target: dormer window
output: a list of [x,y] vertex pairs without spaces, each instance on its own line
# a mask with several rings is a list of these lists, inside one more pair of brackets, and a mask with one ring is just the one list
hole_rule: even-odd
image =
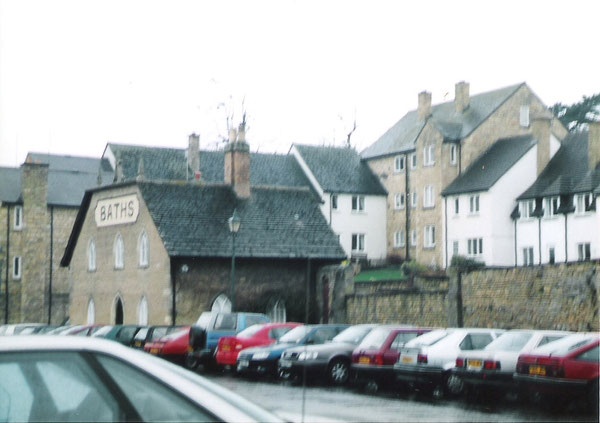
[[593,210],[595,205],[594,202],[594,196],[590,192],[586,194],[577,194],[575,197],[575,205],[577,214],[582,214]]
[[560,197],[556,196],[554,197],[550,197],[545,199],[544,215],[544,217],[552,217],[558,215],[558,210],[560,206]]
[[332,194],[331,199],[331,206],[333,210],[337,210],[338,208],[338,197],[336,194]]
[[452,165],[456,165],[457,159],[457,149],[456,145],[452,144],[450,147],[450,164]]
[[398,173],[404,172],[405,166],[405,157],[403,156],[396,156],[394,162],[394,170],[397,174]]
[[520,126],[525,128],[529,127],[530,123],[530,117],[529,106],[525,105],[524,105],[520,107]]
[[535,209],[535,201],[536,200],[533,199],[529,200],[523,201],[520,203],[520,207],[521,217],[524,219],[528,219],[533,217],[533,213]]

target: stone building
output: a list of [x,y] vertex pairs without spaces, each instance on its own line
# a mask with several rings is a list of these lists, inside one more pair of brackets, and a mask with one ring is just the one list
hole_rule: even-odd
[[[307,294],[311,312],[317,309],[314,305],[315,275],[321,266],[343,260],[345,255],[319,208],[318,196],[309,188],[293,156],[252,155],[242,133],[233,133],[224,151],[212,152],[199,151],[199,138],[192,134],[188,150],[146,148],[109,144],[103,156],[115,167],[116,184],[86,192],[61,264],[69,267],[72,287],[70,314],[73,322],[175,324],[189,324],[196,321],[201,312],[216,308],[272,313],[277,319],[304,320]],[[228,219],[235,214],[240,220],[239,232],[233,237],[228,227]],[[230,279],[235,241],[235,268],[234,291]],[[310,320],[319,320],[313,313]]]
[[6,323],[27,322],[47,322],[59,324],[68,319],[68,303],[69,289],[66,269],[60,268],[59,264],[72,229],[80,202],[86,189],[97,186],[99,179],[112,180],[112,174],[107,163],[102,164],[99,159],[30,153],[21,168],[0,168],[0,319]]
[[[438,267],[444,266],[442,191],[497,140],[530,134],[532,130],[531,121],[536,117],[547,112],[547,108],[525,83],[471,96],[468,82],[458,82],[455,87],[455,97],[453,101],[431,106],[431,93],[423,92],[418,95],[418,109],[409,112],[361,154],[388,190],[387,253],[405,259],[415,259],[422,264]],[[550,132],[560,142],[568,132],[558,120],[553,118],[550,123]],[[542,158],[548,162],[549,155],[540,153]]]

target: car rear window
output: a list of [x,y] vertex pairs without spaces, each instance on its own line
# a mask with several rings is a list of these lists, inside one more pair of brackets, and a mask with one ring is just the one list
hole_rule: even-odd
[[582,334],[574,334],[576,335],[567,336],[559,340],[547,344],[534,350],[533,354],[540,355],[560,356],[564,356],[586,345],[598,340],[598,335]]
[[358,348],[366,350],[378,350],[382,348],[389,335],[393,330],[393,328],[384,327],[380,327],[372,330],[363,340],[359,345]]
[[264,326],[262,325],[255,324],[243,330],[236,335],[237,337],[244,338],[249,338],[251,337],[261,330]]
[[235,330],[237,325],[237,314],[224,313],[220,313],[215,320],[214,326],[214,330]]
[[399,332],[394,339],[394,340],[391,345],[390,348],[395,350],[399,350],[409,341],[419,336],[420,335],[416,332]]
[[137,333],[134,338],[134,340],[136,340],[143,341],[146,337],[147,334],[149,330],[149,328],[141,328]]
[[332,342],[341,342],[354,344],[358,344],[373,328],[372,326],[357,325],[359,326],[353,326],[346,329],[341,332],[332,339]]
[[505,333],[495,340],[488,344],[485,348],[486,351],[506,351],[517,352],[522,350],[533,335],[533,332],[512,331]]
[[436,330],[429,332],[418,337],[413,340],[409,341],[406,345],[408,347],[431,346],[442,340],[452,333],[454,332],[450,330]]

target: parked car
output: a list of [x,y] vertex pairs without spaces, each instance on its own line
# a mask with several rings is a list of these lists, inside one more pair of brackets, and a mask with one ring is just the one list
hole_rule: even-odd
[[104,325],[77,325],[69,328],[60,332],[59,335],[84,336],[91,336],[95,332],[99,330]]
[[345,385],[350,378],[350,372],[351,354],[354,349],[368,333],[372,331],[377,325],[373,324],[351,326],[342,331],[329,342],[318,345],[308,345],[290,348],[283,352],[278,365],[280,377],[286,379],[303,377],[304,373],[308,377],[314,376],[319,377],[324,377],[331,383],[335,385]]
[[372,392],[376,392],[380,387],[384,386],[389,387],[394,381],[393,365],[397,362],[401,348],[409,341],[432,330],[428,328],[419,328],[395,325],[381,325],[370,332],[354,350],[352,354],[352,361],[351,368],[355,378],[354,382],[358,387],[363,387]]
[[163,421],[229,421],[280,422],[279,418],[224,388],[180,367],[135,350],[105,340],[92,337],[60,337],[43,335],[0,339],[0,421]]
[[93,337],[97,337],[115,341],[120,343],[126,346],[130,346],[136,333],[144,326],[138,325],[116,325],[114,326],[106,326],[98,330],[92,334]]
[[41,327],[45,325],[41,323],[23,323],[19,324],[6,324],[0,326],[0,336],[4,336],[17,335],[21,333],[21,332],[30,328]]
[[149,342],[155,341],[169,334],[182,328],[184,326],[178,326],[159,325],[155,326],[149,326],[141,327],[137,332],[134,337],[132,342],[131,347],[138,349],[144,350],[144,346]]
[[331,325],[305,325],[296,327],[280,338],[278,342],[269,346],[263,347],[248,348],[239,353],[237,363],[237,372],[243,375],[261,375],[276,376],[278,373],[278,362],[284,351],[290,348],[302,345],[322,344],[330,340],[349,326],[347,325],[329,324]]
[[211,311],[202,313],[190,333],[190,343],[186,360],[186,368],[195,369],[200,364],[207,368],[211,368],[216,366],[215,353],[220,338],[227,336],[233,336],[245,329],[255,324],[265,323],[269,323],[269,319],[265,314],[241,312],[232,313],[216,312]]
[[598,411],[599,379],[599,357],[600,334],[596,333],[577,333],[540,347],[528,353],[521,354],[518,359],[514,378],[518,383],[520,388],[554,402],[582,398],[586,398],[594,410]]
[[190,327],[183,327],[154,341],[147,342],[144,347],[144,351],[158,356],[174,363],[183,365],[185,362],[189,341]]
[[481,350],[463,351],[457,356],[455,367],[451,371],[469,388],[487,389],[495,391],[506,392],[514,387],[513,374],[516,369],[517,361],[520,354],[528,352],[538,347],[560,339],[572,333],[571,332],[561,331],[523,330],[508,330]]
[[220,338],[216,352],[216,358],[217,364],[224,366],[236,366],[239,352],[247,348],[261,346],[271,345],[292,329],[300,325],[300,323],[289,322],[287,323],[270,323],[256,324],[249,327],[240,332],[236,336]]
[[451,370],[455,365],[457,356],[464,351],[482,349],[505,331],[494,329],[462,328],[446,328],[432,331],[407,342],[400,352],[399,360],[394,366],[394,372],[397,379],[408,383],[410,387],[420,390],[431,391],[435,397],[442,397],[444,393],[459,394],[464,384],[457,378],[452,376]]

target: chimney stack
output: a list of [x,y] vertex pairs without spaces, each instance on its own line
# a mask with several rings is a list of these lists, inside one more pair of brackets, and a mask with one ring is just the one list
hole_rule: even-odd
[[462,113],[468,108],[470,104],[469,83],[462,81],[455,84],[455,108],[458,113]]
[[431,93],[427,92],[428,91],[424,91],[418,94],[418,118],[421,122],[425,120],[432,114],[431,105]]
[[589,170],[593,170],[597,167],[600,160],[600,122],[589,122],[588,145],[588,162]]
[[187,158],[188,166],[191,172],[193,178],[196,179],[196,175],[199,175],[200,171],[200,160],[199,139],[199,135],[193,133],[189,136]]
[[551,117],[546,115],[536,117],[531,120],[531,130],[533,135],[537,142],[537,177],[543,171],[549,162],[551,157],[550,147],[551,127]]
[[224,173],[224,180],[225,184],[231,185],[237,197],[245,199],[250,198],[250,155],[249,146],[245,139],[245,127],[243,122],[240,126],[240,133],[234,128],[230,130],[230,138],[228,143],[225,148]]

